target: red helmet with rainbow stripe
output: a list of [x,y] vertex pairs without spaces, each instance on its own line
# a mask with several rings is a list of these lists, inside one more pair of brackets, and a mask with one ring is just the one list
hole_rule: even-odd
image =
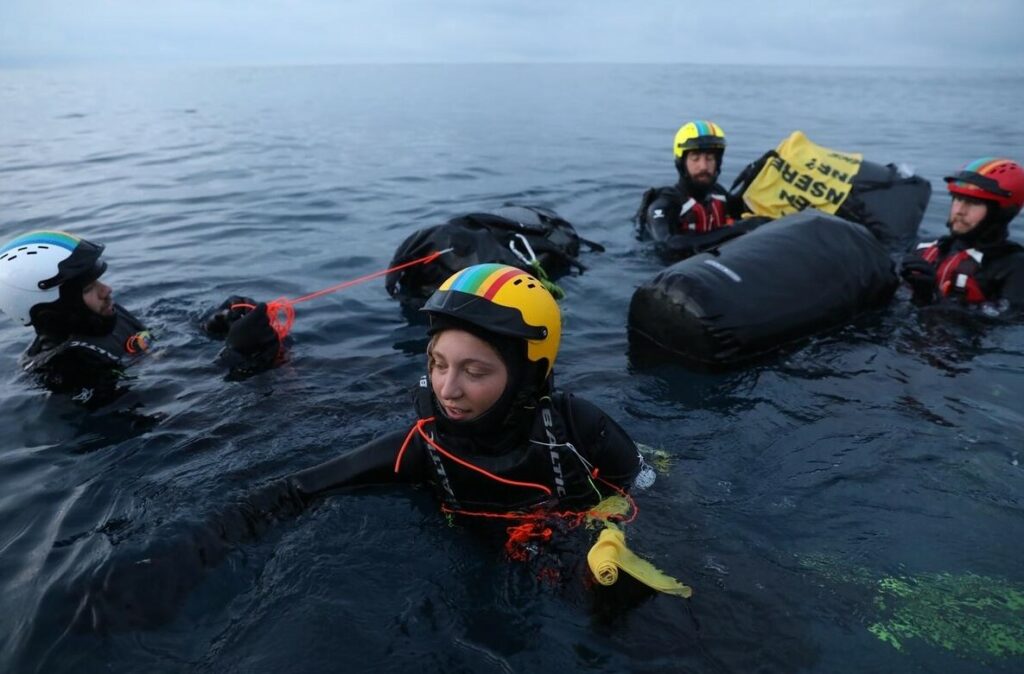
[[994,202],[999,210],[1000,221],[1008,222],[1019,213],[1024,203],[1024,170],[1018,163],[1005,158],[985,157],[966,164],[957,174],[944,178],[950,193],[954,195]]
[[429,299],[422,310],[430,314],[448,316],[496,334],[524,339],[527,346],[527,360],[539,366],[544,365],[544,378],[551,374],[557,356],[561,334],[560,310],[554,298],[538,279],[523,270],[507,265],[488,263],[471,266],[458,272],[447,279]]

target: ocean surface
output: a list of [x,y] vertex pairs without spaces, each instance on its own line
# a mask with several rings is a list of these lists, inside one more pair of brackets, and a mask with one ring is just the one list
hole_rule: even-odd
[[[1024,75],[1017,71],[579,65],[357,66],[302,68],[0,71],[0,239],[36,228],[62,229],[105,244],[116,299],[148,323],[159,346],[136,367],[132,409],[88,414],[33,387],[17,367],[32,331],[0,320],[0,671],[7,672],[777,672],[1020,672],[1024,661],[1024,326],[958,319],[913,307],[902,289],[888,307],[731,372],[709,373],[635,357],[627,344],[626,315],[631,293],[664,265],[632,236],[631,218],[644,188],[674,182],[671,138],[686,119],[712,118],[729,136],[722,183],[797,128],[822,145],[909,166],[934,185],[920,237],[941,235],[949,203],[941,177],[980,155],[1024,156]],[[583,254],[586,274],[564,278],[564,334],[556,381],[608,411],[636,440],[664,452],[655,486],[636,495],[641,514],[627,532],[632,549],[695,588],[691,600],[590,587],[582,559],[595,534],[579,528],[557,541],[545,567],[508,560],[499,538],[444,521],[429,490],[383,486],[339,493],[274,522],[197,571],[200,541],[185,545],[198,523],[277,477],[320,462],[414,420],[407,392],[424,370],[424,324],[390,298],[379,279],[299,306],[285,365],[243,381],[228,381],[215,360],[220,346],[197,329],[201,314],[235,292],[263,299],[296,296],[385,268],[398,244],[413,230],[508,202],[552,207],[607,251]],[[87,612],[121,601],[123,623],[101,630]]]

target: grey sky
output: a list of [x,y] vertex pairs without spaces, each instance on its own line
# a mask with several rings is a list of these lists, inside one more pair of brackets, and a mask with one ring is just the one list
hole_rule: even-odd
[[1,0],[0,5],[0,66],[179,63],[278,64],[366,62],[684,62],[701,63],[1022,67],[1024,63],[1024,3],[1020,0],[859,0],[843,3],[821,0],[727,0],[696,2],[685,0],[612,1],[606,0],[51,0]]

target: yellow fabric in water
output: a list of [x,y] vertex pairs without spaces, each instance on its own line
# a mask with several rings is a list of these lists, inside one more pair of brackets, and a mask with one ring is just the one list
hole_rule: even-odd
[[589,526],[600,524],[607,526],[615,526],[608,521],[613,516],[624,517],[629,513],[630,509],[629,501],[624,497],[617,495],[613,495],[603,499],[600,503],[590,510],[587,520]]
[[626,547],[624,535],[619,529],[607,528],[600,532],[598,540],[588,553],[587,560],[593,575],[600,584],[610,586],[617,582],[620,569],[647,586],[657,591],[686,598],[692,596],[692,589],[660,571],[650,563],[638,557]]
[[777,218],[808,208],[815,208],[834,215],[848,196],[863,159],[863,154],[839,152],[813,143],[801,131],[795,131],[775,149],[779,156],[769,158],[743,195],[747,208],[755,215]]

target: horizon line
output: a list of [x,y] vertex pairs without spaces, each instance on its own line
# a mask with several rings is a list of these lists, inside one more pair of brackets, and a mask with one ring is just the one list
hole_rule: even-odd
[[[809,70],[874,68],[885,69],[930,70],[951,69],[949,64],[833,63],[818,63],[784,62],[756,63],[733,61],[711,62],[663,61],[624,61],[602,60],[585,61],[569,60],[534,61],[476,61],[442,60],[398,61],[374,60],[350,60],[315,62],[255,62],[175,61],[153,61],[127,62],[122,60],[44,61],[9,62],[0,56],[0,70],[79,70],[99,68],[127,69],[146,68],[312,68],[358,66],[389,66],[393,67],[432,66],[588,66],[596,65],[611,66],[689,66],[712,67],[779,68],[805,68]],[[1020,70],[1012,66],[960,64],[952,68],[956,70]]]

